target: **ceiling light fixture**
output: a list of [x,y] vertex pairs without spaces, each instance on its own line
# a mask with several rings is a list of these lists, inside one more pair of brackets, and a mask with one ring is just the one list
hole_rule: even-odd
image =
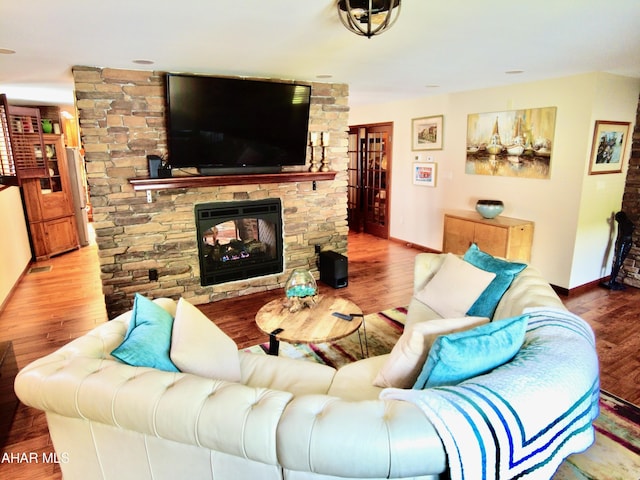
[[338,14],[343,24],[347,29],[356,34],[362,36],[371,37],[382,33],[390,28],[398,18],[400,10],[400,0],[340,0],[337,2]]

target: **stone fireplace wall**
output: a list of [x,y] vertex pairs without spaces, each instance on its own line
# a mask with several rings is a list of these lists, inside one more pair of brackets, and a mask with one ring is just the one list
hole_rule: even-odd
[[635,287],[640,288],[640,99],[639,99],[634,130],[632,138],[632,145],[622,205],[622,209],[636,226],[633,236],[633,245],[619,275],[619,281]]
[[[135,292],[150,297],[183,297],[196,304],[282,287],[292,269],[301,266],[316,270],[315,245],[344,254],[347,246],[347,204],[348,86],[343,84],[312,83],[310,131],[330,131],[331,144],[325,152],[336,175],[335,180],[317,181],[315,191],[312,182],[293,182],[162,190],[152,191],[153,201],[148,204],[145,192],[135,192],[128,178],[148,176],[147,154],[166,154],[164,75],[160,72],[87,67],[78,66],[73,69],[82,140],[84,148],[105,302],[110,319],[131,308]],[[254,200],[279,197],[282,201],[284,238],[284,273],[205,287],[200,286],[194,204],[221,201]],[[149,280],[149,269],[158,270],[158,281]]]

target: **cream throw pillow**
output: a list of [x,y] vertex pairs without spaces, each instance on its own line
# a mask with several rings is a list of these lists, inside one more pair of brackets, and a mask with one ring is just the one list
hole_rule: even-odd
[[495,273],[485,271],[476,267],[452,254],[448,253],[441,267],[423,289],[415,295],[416,299],[427,305],[443,318],[462,318],[495,277]]
[[172,332],[170,355],[171,360],[181,371],[205,377],[237,382],[241,380],[240,365],[237,346],[233,340],[229,337],[197,308],[187,301],[181,298],[178,302]]
[[373,384],[379,387],[411,388],[414,384],[423,367],[431,347],[438,336],[469,329],[489,322],[489,318],[479,317],[464,317],[456,318],[428,320],[413,324],[405,330],[392,350],[387,360],[375,378]]

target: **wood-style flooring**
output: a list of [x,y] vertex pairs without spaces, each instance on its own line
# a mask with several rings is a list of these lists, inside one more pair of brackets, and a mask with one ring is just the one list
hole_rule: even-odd
[[[101,286],[96,244],[33,265],[51,267],[51,271],[25,274],[0,314],[0,341],[12,340],[19,369],[33,360],[49,353],[107,320]],[[597,287],[580,294],[562,298],[568,308],[588,321],[595,331],[601,366],[601,387],[635,404],[640,404],[640,290],[630,287],[623,291],[611,291]],[[349,238],[349,285],[338,293],[357,303],[366,314],[392,307],[407,305],[411,297],[413,277],[413,260],[418,251],[401,243],[383,240],[364,234],[351,234]],[[281,295],[281,290],[275,290],[199,306],[203,312],[233,338],[240,348],[266,341],[267,337],[254,324],[255,313],[265,303]],[[3,453],[24,454],[35,452],[41,460],[43,453],[50,455],[53,451],[43,413],[19,404]],[[60,469],[56,464],[36,463],[0,462],[0,479],[14,480],[61,479]],[[320,282],[320,290],[333,290]]]

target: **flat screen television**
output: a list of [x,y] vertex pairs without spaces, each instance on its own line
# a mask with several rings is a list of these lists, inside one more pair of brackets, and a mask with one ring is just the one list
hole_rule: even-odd
[[202,175],[211,175],[280,172],[283,166],[304,165],[306,160],[311,87],[301,84],[182,74],[168,74],[166,83],[168,126],[168,161],[172,168],[196,167]]

